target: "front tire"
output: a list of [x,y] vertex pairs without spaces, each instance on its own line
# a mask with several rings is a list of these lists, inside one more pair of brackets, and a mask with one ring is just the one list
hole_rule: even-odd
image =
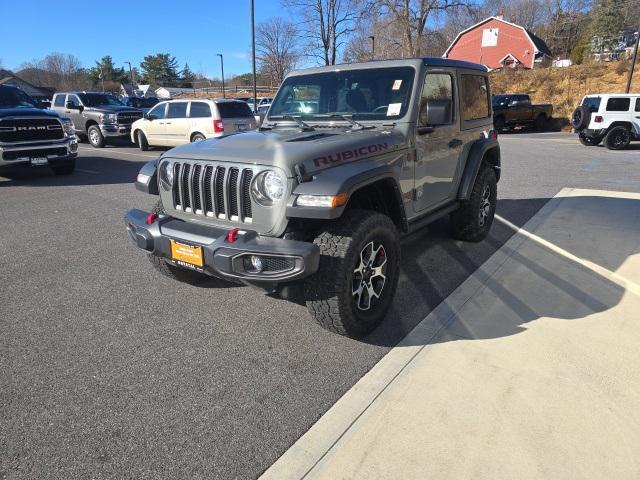
[[88,138],[91,145],[95,148],[103,148],[105,144],[104,136],[97,125],[91,125],[88,130]]
[[488,165],[484,164],[479,172],[475,182],[469,199],[463,202],[462,204],[450,217],[454,238],[465,241],[478,242],[486,238],[491,227],[495,213],[497,201],[497,180],[495,170]]
[[630,130],[626,127],[622,126],[618,126],[611,129],[607,134],[604,139],[604,144],[607,149],[612,150],[621,150],[627,148],[630,143],[631,139],[631,134]]
[[137,140],[138,146],[141,151],[148,151],[149,149],[149,145],[145,135],[140,129],[136,133]]
[[375,212],[364,210],[353,210],[345,213],[341,219],[328,225],[315,239],[314,243],[319,246],[321,253],[319,271],[305,282],[305,299],[308,310],[317,323],[326,329],[339,334],[354,337],[360,337],[372,331],[382,322],[393,300],[399,277],[400,247],[397,229],[389,217]]

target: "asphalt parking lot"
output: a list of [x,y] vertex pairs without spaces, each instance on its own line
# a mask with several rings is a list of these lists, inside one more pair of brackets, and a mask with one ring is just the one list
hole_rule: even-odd
[[[254,478],[264,471],[361,377],[514,233],[506,224],[497,221],[487,242],[467,244],[450,240],[446,220],[403,241],[402,276],[393,308],[381,328],[360,342],[326,332],[312,322],[304,306],[270,298],[245,287],[234,287],[212,280],[199,287],[175,283],[158,275],[140,252],[131,244],[121,219],[130,207],[149,209],[155,200],[133,189],[132,181],[142,164],[160,152],[142,152],[125,145],[96,150],[83,143],[75,175],[55,178],[46,169],[37,172],[16,168],[0,170],[0,202],[4,229],[0,229],[0,326],[2,330],[0,392],[0,478]],[[563,187],[640,192],[640,146],[621,152],[582,147],[571,133],[501,135],[503,165],[497,214],[520,227]]]

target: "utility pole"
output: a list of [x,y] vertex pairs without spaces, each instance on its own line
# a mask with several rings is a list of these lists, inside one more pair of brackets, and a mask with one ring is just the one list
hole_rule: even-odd
[[637,33],[636,42],[634,52],[632,63],[629,71],[626,89],[626,94],[630,93],[631,86],[634,69],[637,61],[638,52],[640,43],[640,26]]
[[130,73],[131,84],[132,92],[133,93],[135,83],[134,81],[132,69],[131,62],[127,61],[124,62],[124,64],[128,64]]
[[372,46],[371,53],[371,59],[374,60],[375,58],[375,36],[370,36],[367,38],[371,39]]
[[100,69],[100,73],[99,77],[101,81],[102,86],[102,90],[103,94],[105,92],[104,83],[104,77],[102,67]]
[[224,70],[223,55],[219,53],[216,55],[220,57],[221,64],[222,84],[222,88],[223,98],[226,98],[225,90],[224,75]]
[[257,113],[257,93],[256,66],[255,43],[255,33],[254,10],[254,0],[250,0],[251,14],[251,27],[252,49],[252,62],[253,84],[253,106],[254,114]]

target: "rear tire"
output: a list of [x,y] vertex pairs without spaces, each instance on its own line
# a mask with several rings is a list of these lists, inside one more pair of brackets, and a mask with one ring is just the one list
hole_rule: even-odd
[[75,158],[73,159],[57,163],[50,166],[54,174],[58,176],[64,175],[68,175],[73,173],[75,169]]
[[495,170],[489,166],[485,164],[481,167],[476,179],[470,198],[462,203],[462,204],[450,217],[454,238],[465,241],[478,242],[486,238],[491,227],[495,213],[497,201],[497,182]]
[[597,138],[584,136],[583,134],[579,134],[579,140],[582,145],[587,146],[596,146],[600,144],[602,140],[602,138]]
[[145,135],[140,129],[136,133],[137,140],[138,146],[141,151],[148,151],[149,149],[149,145]]
[[89,143],[95,148],[103,148],[105,144],[104,136],[97,125],[91,125],[88,130],[88,135]]
[[622,126],[617,126],[608,131],[604,139],[604,144],[607,149],[612,150],[621,150],[626,148],[630,144],[631,138],[631,134],[630,130],[626,127]]
[[195,133],[191,138],[191,142],[197,142],[206,140],[205,136],[203,134],[199,133]]
[[318,272],[305,281],[305,299],[308,310],[317,323],[327,330],[352,337],[360,337],[372,331],[382,322],[393,300],[399,276],[400,247],[397,229],[391,220],[385,215],[366,210],[354,210],[346,212],[338,221],[331,223],[315,238],[314,243],[319,246],[321,256]]
[[546,115],[542,114],[540,114],[536,119],[534,125],[535,130],[541,132],[546,131],[547,129],[547,124],[548,124]]

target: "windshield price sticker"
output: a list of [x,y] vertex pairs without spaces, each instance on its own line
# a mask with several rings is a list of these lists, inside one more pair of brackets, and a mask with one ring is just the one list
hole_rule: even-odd
[[396,80],[395,80],[392,87],[392,90],[395,91],[399,90],[402,84],[402,80],[400,79]]
[[393,103],[388,105],[386,116],[396,116],[400,114],[402,103]]

